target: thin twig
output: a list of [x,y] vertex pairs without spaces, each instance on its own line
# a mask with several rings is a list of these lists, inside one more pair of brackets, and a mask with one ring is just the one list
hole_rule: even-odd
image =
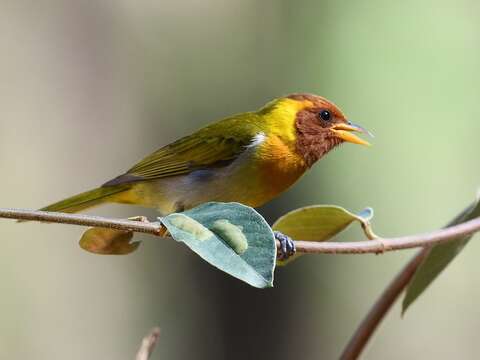
[[0,208],[0,218],[7,218],[28,221],[36,221],[56,223],[107,228],[145,233],[156,235],[160,234],[162,230],[162,225],[158,222],[150,222],[136,221],[125,219],[116,219],[97,216],[78,214],[73,214],[53,212],[38,211],[19,209]]
[[[352,242],[318,242],[295,240],[297,252],[302,253],[347,254],[381,253],[389,251],[429,246],[447,242],[463,236],[469,235],[474,233],[480,231],[480,217],[472,220],[453,226],[422,234],[393,238],[378,238],[371,240]],[[99,227],[145,233],[160,236],[164,233],[164,229],[160,222],[145,222],[107,218],[95,216],[15,209],[4,209],[0,208],[0,218],[7,218],[23,220],[50,222]]]
[[160,330],[158,327],[154,327],[149,334],[142,339],[142,342],[140,347],[135,358],[135,360],[148,360],[150,357],[155,347],[160,335]]

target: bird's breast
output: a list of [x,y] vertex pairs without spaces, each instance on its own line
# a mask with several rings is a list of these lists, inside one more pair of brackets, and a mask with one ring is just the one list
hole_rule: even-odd
[[294,144],[285,143],[283,140],[276,136],[271,136],[266,138],[264,142],[258,146],[253,164],[263,190],[264,196],[263,202],[266,202],[277,196],[296,182],[306,171],[307,167],[302,157],[295,152]]

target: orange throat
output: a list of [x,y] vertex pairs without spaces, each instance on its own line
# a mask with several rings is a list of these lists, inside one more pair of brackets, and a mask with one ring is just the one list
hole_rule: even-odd
[[308,167],[302,156],[293,149],[285,144],[282,140],[275,136],[271,136],[261,147],[256,161],[264,194],[262,201],[264,203],[274,198],[286,190],[291,186],[304,174]]

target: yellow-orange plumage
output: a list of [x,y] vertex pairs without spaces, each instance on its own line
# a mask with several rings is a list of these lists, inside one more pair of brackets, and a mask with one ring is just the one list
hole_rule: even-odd
[[367,143],[350,132],[365,130],[348,122],[342,112],[332,103],[322,97],[306,94],[295,94],[287,97],[276,99],[257,111],[235,115],[207,126],[158,150],[135,165],[130,170],[96,189],[45,207],[42,210],[74,212],[105,202],[114,202],[134,204],[156,208],[164,214],[190,208],[208,201],[239,202],[255,207],[262,205],[280,194],[297,181],[311,165],[334,147],[345,141]]

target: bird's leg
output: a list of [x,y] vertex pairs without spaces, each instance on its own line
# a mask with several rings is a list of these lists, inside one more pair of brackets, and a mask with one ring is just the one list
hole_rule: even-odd
[[291,256],[295,254],[296,250],[294,241],[288,236],[278,231],[274,231],[274,238],[280,242],[280,247],[277,252],[277,258],[280,260],[285,260],[289,258]]

